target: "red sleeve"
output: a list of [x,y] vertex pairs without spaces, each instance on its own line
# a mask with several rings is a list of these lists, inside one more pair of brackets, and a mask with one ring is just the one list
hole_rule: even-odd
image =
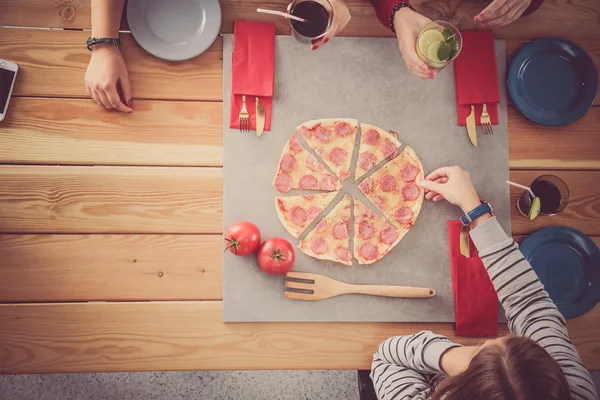
[[531,14],[537,10],[542,4],[544,0],[532,0],[529,7],[528,7],[522,15],[522,16],[526,16]]
[[[376,11],[379,20],[386,28],[390,29],[390,22],[391,14],[394,7],[398,4],[403,2],[405,3],[409,3],[409,0],[371,0],[371,2]],[[537,0],[532,0],[532,2],[535,1]]]

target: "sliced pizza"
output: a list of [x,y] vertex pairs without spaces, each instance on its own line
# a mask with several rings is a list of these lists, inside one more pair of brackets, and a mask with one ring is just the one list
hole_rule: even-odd
[[354,199],[354,241],[355,257],[360,264],[371,264],[381,259],[400,241],[409,228],[405,226],[398,229],[389,224],[385,219],[371,210],[359,200]]
[[286,193],[293,189],[317,190],[328,191],[335,191],[341,189],[341,184],[335,176],[328,172],[323,164],[307,150],[302,147],[299,140],[298,133],[291,136],[283,150],[279,163],[278,169],[273,184],[279,192]]
[[374,205],[393,223],[400,227],[410,227],[416,220],[421,208],[424,196],[424,190],[419,184],[423,179],[424,175],[422,166],[413,149],[407,146],[404,151],[359,184],[359,188]]
[[328,215],[324,217],[308,235],[300,242],[299,247],[301,251],[310,256],[318,259],[336,261],[347,265],[351,265],[353,256],[350,246],[350,239],[351,197],[346,195],[331,211]]
[[336,196],[339,192],[332,192],[330,193],[324,193],[309,195],[305,195],[285,197],[276,197],[276,212],[282,224],[286,229],[294,238],[298,238],[310,224],[314,221]]
[[307,122],[297,127],[297,130],[310,146],[342,181],[350,176],[350,165],[353,153],[358,125],[357,119],[321,119]]
[[397,151],[401,144],[395,134],[384,130],[373,125],[361,123],[361,134],[359,152],[356,171],[355,172],[356,181],[385,159],[391,159],[396,156]]

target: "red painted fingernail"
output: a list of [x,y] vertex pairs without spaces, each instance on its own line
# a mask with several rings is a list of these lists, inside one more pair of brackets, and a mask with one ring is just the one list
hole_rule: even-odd
[[428,68],[424,65],[420,65],[420,69],[423,71],[426,71],[427,69]]
[[324,37],[323,43],[327,43],[329,40],[330,39],[326,37],[325,39]]
[[319,47],[315,46],[311,46],[313,47],[310,49],[315,50]]

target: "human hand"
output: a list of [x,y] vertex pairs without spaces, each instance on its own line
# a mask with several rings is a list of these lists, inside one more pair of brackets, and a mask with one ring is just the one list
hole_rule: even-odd
[[481,204],[479,197],[471,182],[470,177],[468,172],[457,166],[451,167],[443,167],[436,170],[429,174],[421,184],[425,189],[425,198],[436,202],[445,199],[451,203],[458,206],[466,213],[471,211]]
[[345,28],[351,19],[351,15],[344,1],[345,0],[329,0],[333,8],[333,12],[334,18],[330,27],[323,37],[312,42],[311,50],[316,50],[324,44],[328,42],[331,38],[335,36]]
[[[108,109],[116,109],[123,112],[132,112],[132,91],[125,63],[118,47],[111,45],[98,45],[93,48],[91,59],[86,72],[85,79],[86,88],[88,92],[98,105],[102,105]],[[117,85],[120,85],[123,97],[123,101],[118,92]]]
[[466,346],[464,347],[454,347],[445,351],[440,358],[440,365],[447,375],[452,376],[458,375],[466,370],[469,366],[472,359],[478,350],[478,346]]
[[479,22],[482,27],[487,27],[492,28],[505,26],[517,20],[527,9],[531,3],[531,0],[494,0],[492,3],[476,16],[474,18],[475,22]]
[[436,76],[436,71],[425,64],[419,57],[416,50],[416,44],[418,36],[423,27],[432,21],[428,18],[405,6],[396,12],[394,18],[394,26],[396,31],[396,35],[398,39],[399,48],[410,71],[416,76],[423,79],[434,79]]

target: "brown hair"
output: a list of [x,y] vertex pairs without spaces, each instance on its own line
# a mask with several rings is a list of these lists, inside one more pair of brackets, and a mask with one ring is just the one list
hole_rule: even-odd
[[531,339],[512,335],[507,337],[499,344],[494,344],[484,347],[473,357],[467,370],[458,375],[446,378],[438,387],[432,395],[432,400],[538,400],[572,400],[570,390],[566,379],[558,363],[541,347]]

